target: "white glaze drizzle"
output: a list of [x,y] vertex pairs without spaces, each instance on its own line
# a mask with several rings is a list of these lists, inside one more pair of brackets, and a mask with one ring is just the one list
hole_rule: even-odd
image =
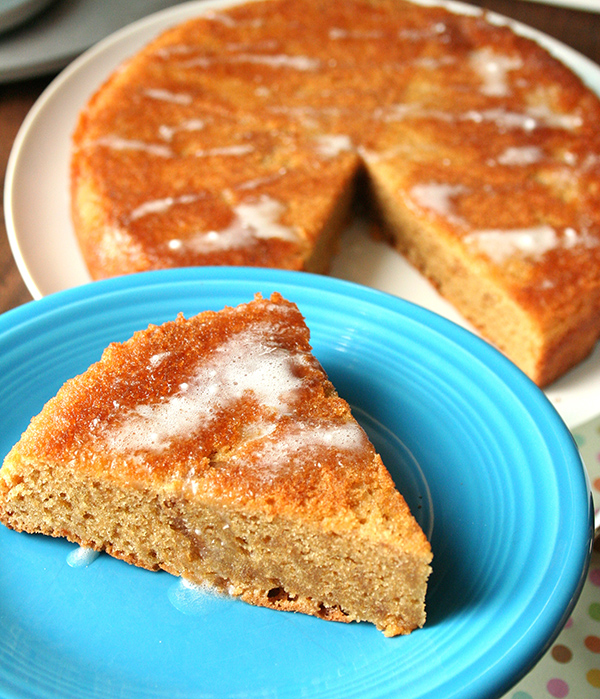
[[274,39],[267,39],[251,43],[246,42],[244,43],[230,43],[225,46],[226,50],[230,52],[244,52],[260,50],[265,50],[270,51],[274,50],[278,47],[280,42]]
[[253,231],[258,238],[279,238],[287,240],[297,240],[298,236],[290,227],[280,224],[279,220],[287,208],[280,202],[268,196],[262,196],[257,202],[247,203],[242,203],[234,207],[234,211],[242,227]]
[[414,117],[419,118],[432,118],[442,121],[453,122],[455,119],[451,113],[423,107],[420,103],[397,103],[376,109],[373,113],[373,118],[387,122],[403,121],[408,118]]
[[300,71],[315,71],[319,70],[321,66],[321,62],[317,59],[306,56],[282,54],[250,54],[246,53],[237,55],[228,60],[237,62],[266,65],[273,68],[289,68]]
[[240,145],[235,145],[211,148],[209,149],[199,149],[194,152],[195,157],[233,156],[241,156],[254,151],[256,149],[250,144],[238,144]]
[[527,228],[511,229],[494,229],[474,231],[464,236],[464,241],[485,254],[489,259],[498,264],[502,264],[512,257],[518,256],[533,259],[539,259],[549,251],[557,248],[572,249],[578,246],[589,248],[598,246],[600,242],[596,237],[579,233],[572,228],[565,228],[561,234],[550,225],[545,224]]
[[202,195],[192,194],[188,195],[182,195],[174,197],[167,197],[148,201],[135,208],[129,215],[129,220],[134,221],[151,214],[161,214],[166,212],[175,205],[182,204],[189,204],[198,201]]
[[270,482],[285,469],[302,467],[307,462],[317,467],[321,465],[319,459],[332,457],[340,453],[355,453],[368,446],[364,431],[354,422],[345,423],[333,420],[307,421],[285,425],[276,431],[272,429],[267,434],[256,439],[259,444],[253,444],[248,457],[244,452],[244,444],[240,453],[231,454],[232,463],[253,470],[260,470],[260,475],[263,481]]
[[175,45],[164,46],[157,49],[154,55],[167,60],[173,56],[186,56],[196,51],[198,47],[182,44],[177,44]]
[[373,112],[373,117],[387,122],[400,121],[405,119],[416,118],[433,119],[450,123],[469,121],[477,124],[494,123],[501,132],[513,130],[533,131],[538,128],[546,127],[571,131],[580,127],[583,123],[580,115],[554,112],[546,106],[532,106],[521,112],[510,111],[500,107],[483,110],[469,110],[465,112],[456,114],[446,111],[427,108],[417,103],[401,103],[379,108]]
[[509,166],[525,166],[538,163],[544,158],[543,152],[538,146],[523,146],[521,147],[509,147],[498,156],[496,160],[499,164]]
[[203,13],[202,17],[211,21],[218,22],[226,26],[231,27],[235,27],[237,23],[230,15],[213,10],[210,10]]
[[410,198],[422,209],[426,209],[455,222],[463,222],[453,213],[453,198],[466,192],[467,188],[463,185],[459,184],[450,184],[433,182],[426,184],[419,184],[412,187],[409,192]]
[[248,394],[252,394],[261,405],[271,410],[276,418],[289,412],[297,399],[298,391],[302,386],[301,368],[312,360],[303,353],[290,354],[287,350],[272,344],[270,337],[273,332],[273,325],[267,322],[255,325],[232,336],[216,349],[196,370],[180,390],[165,400],[149,404],[139,404],[123,418],[120,424],[105,434],[106,445],[112,451],[131,453],[141,450],[164,451],[175,440],[191,436],[204,426],[209,426],[220,410],[226,410]]
[[284,205],[267,195],[262,195],[258,201],[241,203],[233,208],[234,218],[227,228],[217,231],[215,230],[201,233],[184,241],[176,239],[169,242],[169,247],[174,250],[188,248],[200,252],[211,252],[222,250],[234,249],[250,245],[257,239],[277,238],[294,242],[298,240],[299,236],[295,229],[281,224],[280,219],[285,210]]
[[344,152],[349,152],[354,150],[352,141],[348,135],[340,134],[324,134],[316,137],[317,145],[317,152],[322,156],[326,158],[334,158]]
[[516,56],[510,56],[498,53],[487,47],[470,53],[469,60],[470,64],[482,81],[481,92],[487,96],[500,97],[508,95],[510,91],[509,87],[508,76],[509,72],[517,70],[523,67],[523,63],[520,57]]
[[148,97],[155,100],[168,102],[181,105],[190,105],[193,101],[192,96],[186,93],[176,93],[168,90],[157,88],[148,88],[144,90],[144,94]]
[[175,609],[187,615],[209,615],[212,613],[218,614],[220,610],[220,604],[225,598],[224,594],[219,591],[214,587],[206,583],[201,585],[193,583],[183,578],[177,578],[168,589],[167,594],[168,599]]
[[435,70],[443,66],[454,65],[457,61],[456,57],[452,56],[441,56],[436,58],[429,56],[423,56],[411,60],[411,64],[417,67],[424,68],[430,70]]
[[164,352],[158,353],[150,357],[149,364],[152,369],[160,365],[171,353],[166,351]]
[[120,137],[116,135],[111,135],[100,138],[93,142],[94,145],[107,147],[113,150],[131,150],[144,152],[164,158],[168,158],[173,156],[173,151],[168,147],[162,144],[156,144],[134,139],[128,139]]
[[71,567],[76,568],[89,566],[92,563],[99,557],[99,552],[91,548],[83,546],[78,546],[69,553],[67,557],[67,564]]
[[531,131],[537,128],[546,127],[571,131],[581,127],[583,122],[579,115],[554,112],[546,105],[530,106],[525,112],[521,113],[495,109],[487,110],[480,112],[469,112],[466,117],[474,121],[493,121],[502,129],[520,128],[526,131]]
[[455,114],[445,111],[426,108],[419,104],[413,103],[397,104],[375,110],[374,117],[390,122],[411,118],[419,118],[434,119],[450,123],[464,121],[469,121],[477,124],[484,123],[494,123],[500,131],[517,130],[532,131],[538,128],[545,127],[560,129],[571,131],[580,127],[583,123],[581,117],[576,114],[560,113],[552,111],[546,106],[531,106],[522,112],[510,111],[500,107],[483,110],[471,110],[461,113]]
[[401,29],[398,33],[400,40],[404,40],[416,42],[434,38],[438,38],[447,31],[447,26],[442,22],[436,22],[436,23],[423,28],[414,29],[410,28]]
[[208,68],[220,63],[244,63],[258,65],[264,65],[274,69],[290,69],[304,72],[317,71],[321,68],[321,63],[319,59],[301,55],[279,54],[240,53],[223,57],[201,56],[194,57],[179,64],[183,68]]
[[355,39],[362,40],[369,40],[382,38],[385,34],[379,30],[349,30],[336,27],[329,28],[328,34],[329,38],[333,40]]
[[274,183],[287,174],[287,168],[281,168],[276,173],[246,181],[234,187],[239,190],[250,190]]
[[481,111],[474,110],[470,110],[459,117],[464,121],[471,121],[477,124],[484,123],[494,123],[501,132],[505,131],[514,130],[533,131],[542,124],[539,117],[528,111],[524,112],[515,112],[507,110],[503,108],[495,108]]
[[204,119],[192,118],[194,119],[185,120],[174,126],[170,126],[165,124],[159,126],[158,133],[161,138],[166,141],[171,141],[176,133],[186,131],[186,132],[199,131],[205,128],[206,123]]

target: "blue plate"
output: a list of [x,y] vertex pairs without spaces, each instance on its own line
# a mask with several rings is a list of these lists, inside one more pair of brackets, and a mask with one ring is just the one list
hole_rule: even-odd
[[299,305],[311,329],[314,350],[340,392],[354,407],[431,541],[435,559],[427,600],[427,626],[406,637],[387,639],[370,624],[337,624],[306,616],[252,607],[238,601],[203,595],[168,574],[147,572],[103,555],[86,567],[68,565],[75,546],[61,540],[16,533],[0,526],[0,697],[7,698],[64,699],[195,699],[217,697],[338,699],[500,697],[541,657],[567,619],[581,590],[591,550],[592,510],[590,487],[571,435],[542,393],[501,355],[470,333],[431,313],[390,295],[334,279],[299,273],[241,268],[201,268],[134,275],[67,290],[0,316],[0,458],[4,456],[31,419],[67,378],[85,370],[111,341],[121,341],[148,324],[247,301],[259,290],[265,296],[276,290]]

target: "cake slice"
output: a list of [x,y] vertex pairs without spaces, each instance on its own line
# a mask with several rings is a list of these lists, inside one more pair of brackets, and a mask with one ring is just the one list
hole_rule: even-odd
[[349,405],[337,393],[311,351],[308,328],[296,306],[274,293],[269,300],[258,296],[247,304],[176,320],[138,332],[127,342],[109,345],[100,360],[81,375],[67,381],[31,423],[0,469],[0,521],[16,530],[62,537],[151,570],[163,569],[199,584],[208,584],[255,605],[301,612],[336,621],[371,621],[387,636],[408,633],[425,622],[424,602],[432,555],[429,543],[362,428],[351,415]]

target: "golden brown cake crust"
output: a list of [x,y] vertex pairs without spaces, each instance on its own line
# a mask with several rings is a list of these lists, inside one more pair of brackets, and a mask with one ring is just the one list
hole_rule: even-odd
[[207,13],[165,32],[108,79],[83,111],[74,136],[72,167],[72,206],[76,232],[93,278],[163,267],[212,264],[254,265],[325,272],[335,248],[336,237],[348,215],[356,174],[366,169],[372,197],[394,245],[486,336],[540,385],[548,384],[589,353],[600,330],[600,102],[569,69],[536,44],[476,13],[467,16],[396,0],[351,0],[341,3],[306,0],[260,0]]
[[199,583],[208,582],[261,606],[294,610],[336,620],[371,620],[389,635],[408,632],[424,622],[424,596],[431,558],[431,547],[367,437],[311,352],[308,329],[296,305],[275,294],[235,307],[178,319],[136,333],[127,343],[109,345],[99,362],[67,382],[31,423],[0,469],[0,520],[14,529],[65,537],[148,569],[161,568]]

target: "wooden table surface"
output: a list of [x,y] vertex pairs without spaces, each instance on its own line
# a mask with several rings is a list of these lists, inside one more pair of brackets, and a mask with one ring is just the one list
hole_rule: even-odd
[[[563,8],[557,5],[519,0],[472,0],[472,4],[480,6],[521,21],[558,39],[600,64],[600,12],[596,13]],[[29,110],[54,76],[50,75],[19,82],[0,84],[0,171],[2,175],[1,185],[3,191],[6,166],[13,143],[22,122]],[[16,265],[7,239],[3,206],[0,202],[0,313],[31,300],[31,296],[21,277]],[[600,0],[595,1],[600,7]]]

